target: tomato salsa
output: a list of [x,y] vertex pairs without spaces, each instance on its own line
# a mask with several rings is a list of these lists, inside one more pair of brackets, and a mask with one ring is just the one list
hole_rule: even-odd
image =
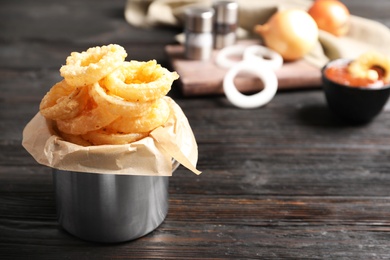
[[374,80],[366,78],[358,78],[354,77],[349,73],[348,68],[348,64],[342,63],[336,63],[325,69],[325,73],[326,77],[330,80],[342,85],[346,85],[352,87],[358,87],[377,88],[381,88],[389,83],[384,81],[384,70],[379,67],[372,67],[371,70],[375,70],[378,74],[378,79]]

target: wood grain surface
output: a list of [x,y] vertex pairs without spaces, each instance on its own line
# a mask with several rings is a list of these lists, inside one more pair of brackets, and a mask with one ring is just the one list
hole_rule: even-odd
[[[349,125],[337,119],[329,112],[322,90],[318,88],[285,91],[278,93],[268,105],[258,109],[244,110],[233,107],[223,95],[198,97],[184,96],[179,85],[175,84],[169,94],[182,107],[192,127],[199,146],[199,169],[204,172],[197,177],[181,165],[170,179],[170,202],[168,217],[155,231],[137,240],[116,244],[97,244],[81,240],[69,234],[60,227],[57,221],[51,170],[36,163],[21,145],[23,127],[38,111],[40,100],[53,84],[60,80],[59,69],[71,51],[82,51],[92,46],[114,43],[123,45],[129,53],[129,59],[146,60],[155,59],[166,67],[171,65],[164,46],[175,44],[174,37],[181,30],[177,28],[135,29],[126,23],[123,16],[124,0],[103,1],[95,0],[75,1],[22,0],[16,1],[4,0],[0,5],[0,259],[365,259],[388,259],[390,255],[390,105],[373,121],[365,125]],[[345,0],[352,13],[390,24],[389,14],[390,0]]]

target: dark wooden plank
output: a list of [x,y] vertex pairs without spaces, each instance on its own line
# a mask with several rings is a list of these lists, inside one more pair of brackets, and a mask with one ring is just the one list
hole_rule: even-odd
[[[177,83],[170,93],[182,108],[190,122],[199,145],[199,168],[204,174],[196,176],[181,166],[170,180],[170,202],[169,213],[162,225],[149,235],[129,243],[106,245],[91,243],[75,238],[60,228],[56,220],[55,202],[50,169],[37,164],[21,145],[23,127],[37,111],[41,98],[51,86],[60,79],[58,69],[72,50],[82,51],[91,46],[117,42],[127,49],[130,59],[148,60],[154,58],[168,67],[168,59],[164,51],[165,45],[174,43],[174,36],[181,30],[177,28],[155,28],[147,30],[131,27],[124,21],[123,10],[126,0],[94,1],[5,0],[0,3],[0,169],[0,259],[7,259],[234,259],[385,259],[389,257],[390,215],[388,160],[390,148],[390,114],[388,105],[380,116],[368,125],[354,126],[344,124],[330,114],[321,89],[279,92],[270,104],[260,109],[242,110],[234,107],[222,96],[217,97],[189,98],[183,96]],[[388,0],[345,0],[352,13],[377,20],[389,25]]]
[[[97,254],[102,257],[157,258],[162,255],[168,258],[183,258],[196,259],[201,249],[208,252],[206,258],[250,258],[265,257],[277,259],[281,257],[304,258],[327,256],[332,257],[348,257],[359,259],[366,257],[382,257],[388,254],[389,222],[383,219],[389,219],[389,198],[345,198],[339,197],[330,199],[299,197],[295,198],[285,197],[271,197],[267,198],[220,196],[172,196],[170,211],[166,220],[157,230],[141,239],[128,243],[109,246],[101,246],[74,238],[59,228],[54,219],[54,201],[45,193],[32,197],[27,193],[20,195],[19,200],[12,199],[12,203],[7,203],[14,208],[14,213],[0,217],[0,226],[4,227],[1,232],[0,243],[8,247],[0,247],[3,256],[18,256],[27,252],[31,257],[38,256],[43,259],[83,256],[83,252],[89,251],[91,255]],[[18,205],[31,205],[22,209],[23,217],[19,215]],[[2,196],[1,205],[7,202],[7,196]],[[67,248],[67,254],[63,254],[62,248]],[[17,249],[22,245],[22,250]]]

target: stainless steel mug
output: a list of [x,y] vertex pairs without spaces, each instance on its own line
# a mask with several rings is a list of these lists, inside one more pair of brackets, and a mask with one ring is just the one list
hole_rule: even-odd
[[58,221],[63,228],[70,233],[82,239],[95,242],[112,243],[127,241],[135,239],[150,233],[162,223],[168,212],[168,191],[169,177],[165,176],[140,176],[107,174],[85,173],[64,171],[53,169],[53,177],[56,199]]

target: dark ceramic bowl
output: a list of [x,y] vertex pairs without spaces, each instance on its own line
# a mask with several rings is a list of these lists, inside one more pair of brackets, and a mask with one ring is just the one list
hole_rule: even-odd
[[325,72],[326,69],[331,66],[349,63],[352,60],[344,59],[337,59],[330,62],[321,69],[322,77],[323,87],[328,105],[331,111],[338,117],[346,121],[353,123],[366,123],[370,121],[381,112],[389,97],[390,93],[390,84],[379,88],[356,87],[352,87],[340,84],[333,81],[326,77]]

